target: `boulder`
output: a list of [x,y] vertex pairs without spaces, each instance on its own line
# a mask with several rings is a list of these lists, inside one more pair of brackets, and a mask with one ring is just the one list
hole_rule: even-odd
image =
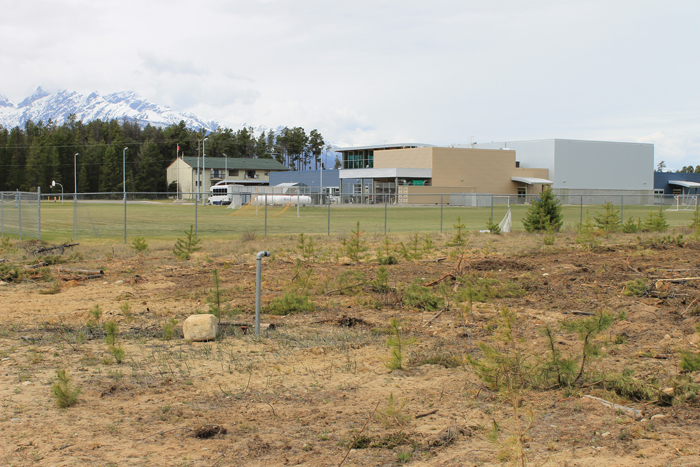
[[190,341],[203,341],[214,340],[216,337],[218,328],[217,319],[213,314],[198,314],[196,315],[192,315],[185,320],[183,324],[183,331],[184,339]]

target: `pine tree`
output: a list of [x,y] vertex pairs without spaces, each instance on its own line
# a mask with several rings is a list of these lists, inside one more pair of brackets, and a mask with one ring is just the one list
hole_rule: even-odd
[[551,188],[546,188],[541,194],[540,199],[533,201],[522,221],[525,229],[529,232],[551,230],[559,232],[563,224],[563,220],[562,209],[560,201],[553,193]]

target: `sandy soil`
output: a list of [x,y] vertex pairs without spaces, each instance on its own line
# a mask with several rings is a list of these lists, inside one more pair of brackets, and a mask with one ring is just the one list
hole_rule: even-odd
[[[678,350],[697,352],[700,286],[700,243],[625,236],[603,239],[601,246],[580,246],[563,233],[553,246],[543,246],[541,236],[518,234],[502,237],[475,236],[460,261],[461,248],[447,246],[448,237],[432,236],[436,247],[422,258],[387,266],[389,291],[378,291],[369,284],[333,292],[358,282],[358,273],[374,280],[381,265],[373,261],[356,263],[337,257],[338,239],[317,241],[318,258],[299,270],[295,238],[222,245],[211,242],[190,261],[176,261],[165,244],[142,256],[120,247],[76,247],[77,258],[0,286],[0,462],[7,465],[320,466],[416,465],[447,466],[515,464],[577,466],[700,466],[698,404],[692,396],[661,405],[658,401],[619,395],[604,379],[629,367],[640,381],[656,380],[663,390],[680,374]],[[503,306],[516,313],[515,344],[529,363],[548,358],[548,343],[541,331],[548,324],[554,329],[560,352],[579,356],[583,344],[577,336],[560,328],[561,321],[586,318],[603,309],[615,316],[614,324],[595,338],[601,354],[589,360],[584,376],[570,387],[525,385],[510,392],[497,390],[479,378],[464,356],[483,357],[478,343],[498,343],[497,319]],[[265,248],[274,252],[264,263],[263,303],[296,287],[310,290],[316,311],[282,316],[263,315],[263,322],[278,326],[259,338],[243,333],[241,325],[253,323],[255,251]],[[213,268],[219,269],[225,305],[241,313],[222,317],[221,337],[213,342],[186,343],[181,337],[180,325],[189,314],[207,311]],[[436,281],[451,272],[461,280],[447,277],[430,289],[449,300],[441,311],[428,311],[404,304],[407,283]],[[389,372],[388,324],[392,317],[399,318],[406,341],[404,369]],[[57,369],[65,369],[81,392],[77,404],[61,410],[52,395]],[[465,278],[489,280],[495,290],[508,283],[510,291],[469,306],[464,294]],[[117,365],[105,342],[102,324],[111,320],[119,324],[118,344],[126,351],[124,361]],[[28,265],[34,260],[22,249],[0,252],[5,264]],[[639,420],[583,396],[594,396],[644,412]],[[79,273],[59,272],[58,267],[104,269],[104,278],[82,280]],[[625,295],[627,282],[642,278],[647,289],[640,295]],[[98,304],[105,311],[96,327],[88,326],[89,310]],[[174,338],[164,340],[164,326],[177,319]],[[495,423],[501,430],[497,441],[488,439]],[[698,384],[699,373],[681,374]],[[45,294],[54,284],[59,293]]]

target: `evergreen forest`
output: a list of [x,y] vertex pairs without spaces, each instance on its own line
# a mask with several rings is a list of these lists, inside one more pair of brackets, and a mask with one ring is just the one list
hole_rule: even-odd
[[[274,158],[293,170],[308,170],[320,168],[322,155],[328,148],[321,134],[315,129],[308,133],[301,127],[285,127],[278,131],[264,131],[257,136],[251,127],[235,131],[221,127],[212,133],[187,128],[184,121],[162,128],[149,125],[142,127],[136,121],[121,120],[80,122],[73,114],[63,125],[27,122],[24,128],[17,127],[10,129],[0,127],[0,191],[35,191],[39,185],[44,193],[50,192],[52,181],[62,184],[66,193],[72,193],[74,188],[74,169],[77,176],[78,193],[119,192],[123,191],[123,157],[126,162],[126,192],[164,192],[168,190],[166,183],[166,168],[176,159],[178,145],[180,155],[197,157],[201,152],[201,141],[205,138],[206,157],[251,158]],[[54,188],[52,192],[60,192],[60,188]]]

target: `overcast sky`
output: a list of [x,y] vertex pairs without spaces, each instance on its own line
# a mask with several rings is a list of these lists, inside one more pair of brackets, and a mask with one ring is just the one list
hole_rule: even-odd
[[215,1],[93,0],[5,1],[0,16],[0,93],[16,103],[33,93],[38,85],[50,92],[61,90],[108,93],[132,89],[151,101],[238,129],[241,124],[317,128],[329,142],[343,146],[392,142],[419,142],[442,145],[467,143],[472,135],[477,142],[550,138],[563,138],[650,142],[656,144],[656,161],[665,160],[669,168],[700,164],[700,1],[586,0],[336,1],[323,0]]

